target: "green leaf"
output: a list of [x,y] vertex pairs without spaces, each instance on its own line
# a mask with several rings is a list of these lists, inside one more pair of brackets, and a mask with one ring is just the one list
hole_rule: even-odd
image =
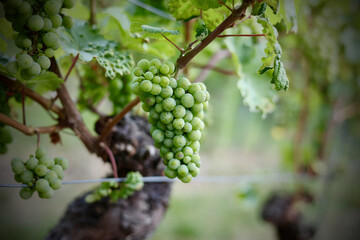
[[59,78],[56,74],[52,72],[46,71],[46,72],[34,77],[33,79],[26,81],[24,81],[25,84],[33,87],[39,92],[54,91],[59,88],[62,83],[64,83],[63,79]]
[[289,82],[287,77],[286,72],[283,66],[283,64],[277,56],[275,59],[273,74],[272,83],[275,84],[275,89],[279,91],[280,90],[287,90],[289,86]]
[[206,38],[209,33],[209,31],[206,25],[202,19],[199,19],[197,22],[196,28],[195,32],[196,30],[196,34],[195,36],[198,41],[202,41],[205,37]]
[[199,9],[189,0],[166,0],[165,4],[168,10],[178,21],[181,20],[187,20],[200,16],[200,9]]
[[272,9],[274,14],[278,14],[277,13],[279,9],[280,0],[265,0],[264,2],[269,5],[270,8]]
[[[202,10],[207,10],[213,8],[218,8],[222,6],[222,4],[217,0],[191,0],[192,3],[198,8]],[[227,0],[223,0],[224,3]]]
[[12,38],[12,36],[14,32],[12,28],[11,23],[4,18],[0,18],[0,34],[1,34],[7,38],[8,39]]
[[151,33],[157,33],[166,34],[166,33],[174,35],[178,35],[181,33],[177,30],[168,30],[164,28],[160,28],[146,25],[141,25],[141,29],[146,32]]
[[251,15],[254,16],[260,16],[264,14],[267,8],[267,5],[268,4],[259,2],[255,4],[252,10]]
[[112,7],[105,9],[103,12],[111,16],[115,19],[116,19],[118,23],[119,23],[123,30],[128,31],[130,30],[130,27],[131,23],[127,16],[124,12],[124,9],[119,7]]
[[121,53],[117,51],[114,49],[110,49],[100,54],[98,54],[100,55],[96,58],[98,63],[105,69],[105,76],[110,78],[113,79],[115,78],[116,74],[122,75],[129,74],[131,73],[130,69],[133,64],[134,64],[129,54],[127,53]]
[[223,14],[222,9],[208,9],[207,11],[203,11],[202,16],[202,20],[203,18],[204,22],[210,31],[212,31],[219,25],[223,22],[226,17],[226,14]]
[[280,0],[279,10],[275,13],[269,9],[267,9],[265,13],[268,18],[269,18],[270,22],[274,25],[278,23],[280,24],[283,20],[284,21],[286,28],[286,32],[292,31],[295,32],[297,31],[297,15],[294,0]]
[[0,37],[0,52],[4,52],[3,53],[5,52],[7,48],[7,44],[5,40]]

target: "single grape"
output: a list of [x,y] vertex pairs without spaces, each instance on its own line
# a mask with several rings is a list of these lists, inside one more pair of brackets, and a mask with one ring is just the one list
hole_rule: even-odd
[[57,178],[55,179],[56,178],[52,179],[49,181],[50,187],[54,190],[60,189],[60,188],[62,184],[61,180]]
[[40,159],[39,157],[39,163],[44,165],[48,168],[50,168],[55,164],[53,159],[46,155],[44,157],[43,155]]
[[33,75],[29,74],[30,73],[26,70],[28,69],[22,69],[20,72],[20,76],[21,76],[23,80],[29,80],[33,78]]
[[35,187],[38,192],[46,192],[49,188],[50,187],[49,183],[46,179],[40,178],[42,179],[38,179],[36,182]]
[[173,152],[169,152],[167,153],[166,153],[164,158],[169,161],[174,158],[174,153]]
[[200,142],[198,141],[194,141],[189,145],[193,150],[195,152],[199,152],[200,148]]
[[159,152],[162,157],[164,157],[166,153],[170,152],[170,149],[163,145],[160,147],[160,151]]
[[163,111],[162,104],[158,103],[156,104],[155,105],[154,110],[158,113],[164,112]]
[[149,112],[152,108],[151,106],[145,103],[142,104],[142,108],[145,112]]
[[163,100],[162,105],[163,109],[166,111],[170,111],[174,110],[176,105],[176,101],[172,98],[167,98]]
[[193,149],[191,147],[187,146],[183,148],[183,152],[185,156],[192,156],[193,154]]
[[167,130],[173,131],[174,129],[173,125],[171,124],[173,123],[170,123],[166,125]]
[[161,65],[161,61],[159,59],[155,58],[156,59],[152,59],[150,62],[150,66],[154,66],[155,68],[160,69]]
[[161,80],[161,77],[157,76],[156,75],[153,79],[153,83],[160,84]]
[[165,138],[163,142],[164,146],[168,148],[171,148],[173,146],[172,139],[168,138]]
[[184,107],[189,108],[191,108],[194,104],[194,98],[191,94],[187,93],[183,95],[181,99],[181,103]]
[[14,177],[15,181],[19,183],[22,183],[22,179],[20,174],[15,174]]
[[17,157],[14,157],[11,161],[11,166],[14,167],[14,166],[20,164],[18,163],[23,163],[21,158]]
[[22,187],[19,193],[19,194],[22,199],[28,199],[32,197],[33,191],[31,188],[27,187]]
[[191,122],[192,128],[195,130],[202,130],[204,128],[204,124],[202,120],[200,118],[196,117],[194,117]]
[[187,166],[189,170],[189,171],[193,171],[197,169],[197,167],[195,163],[192,162],[187,165]]
[[49,187],[47,191],[43,192],[38,192],[38,194],[40,198],[44,198],[48,199],[52,197],[54,195],[54,191],[53,189]]
[[160,92],[160,96],[164,98],[168,98],[172,96],[173,92],[173,90],[170,86],[166,86],[168,87],[162,88],[161,94]]
[[174,131],[168,130],[165,131],[165,136],[168,138],[173,138],[175,136],[173,132]]
[[185,90],[182,88],[176,88],[174,91],[174,93],[175,97],[180,98],[185,94]]
[[175,78],[170,78],[170,82],[169,86],[174,89],[177,87],[177,82]]
[[174,119],[173,124],[174,128],[180,130],[184,127],[185,123],[185,121],[181,118],[176,118],[178,119]]
[[49,58],[53,57],[54,55],[55,54],[53,49],[51,48],[47,48],[45,51],[45,56]]
[[158,69],[154,66],[150,66],[149,71],[154,75],[158,73]]
[[148,60],[144,59],[140,60],[137,64],[137,67],[141,68],[141,69],[145,72],[148,70],[150,66],[150,62]]
[[199,130],[195,130],[187,134],[188,137],[190,141],[198,141],[201,137],[201,131]]
[[178,80],[177,85],[179,87],[184,89],[185,91],[188,90],[189,86],[191,85],[190,81],[186,78],[182,78]]
[[160,85],[158,84],[152,84],[152,88],[150,92],[151,94],[155,96],[160,94],[162,89]]
[[22,49],[23,47],[24,49],[23,42],[26,37],[25,35],[19,33],[19,34],[16,35],[15,40],[15,44],[18,48]]
[[196,102],[202,103],[206,101],[206,95],[205,91],[197,91],[196,93],[195,91],[194,98]]
[[145,80],[141,82],[140,87],[142,91],[146,92],[150,92],[152,88],[152,84],[151,81],[147,80]]
[[138,67],[134,69],[134,75],[137,77],[139,77],[143,75],[143,71],[142,68]]
[[160,115],[160,121],[165,124],[168,124],[172,122],[174,117],[173,118],[173,114],[169,112],[162,112]]
[[183,129],[182,130],[186,133],[188,133],[192,131],[192,125],[188,122],[187,121],[184,125]]
[[56,165],[58,164],[54,165],[51,169],[52,171],[56,172],[57,176],[58,174],[59,179],[63,179],[64,176],[63,169],[61,166],[62,165]]
[[203,111],[204,107],[203,108],[203,103],[195,103],[191,108],[192,113],[196,114],[202,111]]
[[177,177],[177,172],[173,170],[169,167],[167,166],[164,171],[165,176],[171,179],[173,179]]
[[200,87],[199,83],[193,83],[193,85],[192,83],[190,87],[189,85],[188,92],[193,95],[198,91],[201,91],[201,87]]
[[58,179],[58,177],[56,173],[57,172],[55,172],[51,170],[49,171],[45,174],[44,178],[50,182],[52,179]]
[[32,66],[31,67],[27,69],[28,73],[33,76],[39,75],[41,71],[41,68],[39,64],[35,62],[34,62]]
[[167,62],[164,64],[167,64],[169,68],[169,73],[167,74],[172,74],[173,73],[175,69],[175,65],[171,62]]
[[179,160],[182,160],[185,156],[183,152],[177,149],[176,151],[175,149],[176,155],[175,153],[175,158]]
[[12,171],[16,174],[22,174],[24,172],[25,168],[24,163],[21,161],[13,161],[15,162],[11,162],[12,167]]
[[192,175],[190,174],[188,174],[184,176],[179,179],[184,183],[188,183],[191,182],[192,178]]
[[175,170],[180,166],[181,162],[177,159],[173,159],[169,161],[168,166],[170,169]]
[[191,157],[190,156],[186,156],[183,158],[183,162],[186,164],[190,163],[191,161]]
[[150,95],[148,96],[147,96],[143,102],[150,106],[154,105],[156,102],[155,97]]
[[178,129],[175,129],[174,131],[175,135],[182,135],[183,133],[183,131]]
[[200,167],[201,162],[199,154],[195,154],[191,157],[191,161],[195,163],[197,167]]
[[186,176],[189,172],[189,170],[187,166],[183,164],[181,165],[177,168],[177,172],[180,177]]
[[186,109],[182,106],[180,105],[178,105],[174,108],[173,113],[174,117],[176,118],[180,118],[184,117],[186,113]]
[[27,38],[25,38],[22,43],[23,47],[28,48],[30,48],[32,44],[32,43],[31,39]]
[[197,117],[201,119],[201,121],[204,117],[204,112],[202,111],[199,112],[194,114],[194,117]]
[[169,74],[170,69],[168,65],[166,64],[162,64],[160,68],[160,72],[165,75]]
[[45,3],[44,8],[45,12],[49,15],[53,15],[59,13],[61,6],[59,2],[55,0],[50,0]]
[[138,82],[134,82],[133,84],[132,82],[131,89],[131,90],[134,94],[139,95],[141,92],[142,91],[140,87],[140,83]]
[[186,141],[185,137],[181,135],[178,135],[174,137],[173,140],[173,144],[174,146],[179,148],[185,146],[186,142]]
[[50,59],[46,56],[40,56],[39,58],[38,56],[37,62],[40,66],[43,69],[47,69],[49,68],[51,64]]
[[151,109],[149,113],[149,116],[154,119],[159,119],[160,118],[160,114],[155,111],[155,109]]
[[62,6],[63,8],[67,8],[68,9],[73,8],[73,7],[75,4],[75,0],[63,0]]
[[63,23],[62,23],[65,28],[70,29],[73,27],[73,21],[72,17],[68,16],[65,16],[63,19]]
[[152,135],[152,139],[153,138],[155,142],[162,142],[164,139],[164,132],[160,130],[155,130]]
[[33,31],[41,31],[39,30],[43,29],[44,23],[44,21],[42,17],[38,15],[35,15],[31,16],[28,20],[28,27]]
[[164,77],[161,77],[160,83],[161,87],[165,88],[166,87],[168,86],[170,82],[169,78],[165,77],[167,76],[162,76]]
[[68,159],[60,157],[56,157],[55,160],[54,158],[55,164],[61,165],[64,171],[65,170],[68,168],[69,164],[69,163]]
[[38,159],[34,157],[30,157],[26,162],[25,164],[27,169],[30,170],[32,170],[36,168],[39,162],[39,160]]
[[27,183],[31,182],[33,180],[34,176],[32,172],[28,170],[25,170],[21,175],[22,182],[26,184]]
[[18,70],[18,67],[17,62],[13,61],[12,62],[8,62],[6,65],[6,69],[8,74],[13,75],[17,74]]
[[52,47],[57,45],[58,39],[55,33],[51,32],[47,32],[47,33],[43,35],[42,39],[44,44],[48,47]]
[[157,97],[156,95],[156,103],[162,103],[163,99],[164,98],[158,95]]
[[41,177],[45,175],[47,173],[48,169],[45,165],[41,164],[39,164],[35,169],[35,173],[39,176]]
[[59,14],[55,14],[55,15],[50,16],[50,18],[52,22],[52,26],[53,28],[57,28],[61,26],[62,24],[62,18]]
[[34,61],[33,60],[31,56],[25,53],[20,55],[19,56],[17,59],[18,63],[18,66],[23,69],[27,69],[31,67]]
[[47,155],[47,154],[46,150],[42,147],[41,147],[37,148],[37,149],[35,153],[36,157],[39,159],[43,156]]
[[195,167],[197,168],[189,173],[193,176],[191,177],[195,177],[200,173],[200,169],[197,167]]

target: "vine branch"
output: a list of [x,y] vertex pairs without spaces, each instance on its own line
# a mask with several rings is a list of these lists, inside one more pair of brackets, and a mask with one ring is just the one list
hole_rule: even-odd
[[174,46],[181,52],[185,51],[183,50],[185,49],[182,49],[179,47],[177,45],[164,35],[162,34],[161,34],[164,38]]
[[219,35],[218,38],[233,37],[254,37],[267,36],[264,34],[230,34],[228,35]]
[[118,178],[118,174],[116,162],[113,154],[111,150],[104,142],[100,142],[100,147],[101,147],[105,150],[107,154],[110,159],[112,166],[113,170],[114,178]]

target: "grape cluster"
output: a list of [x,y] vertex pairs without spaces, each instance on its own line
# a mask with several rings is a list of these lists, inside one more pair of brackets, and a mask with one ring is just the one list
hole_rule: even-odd
[[29,80],[46,70],[51,66],[50,58],[54,56],[54,50],[58,49],[60,44],[56,34],[55,29],[62,25],[67,28],[71,28],[73,23],[72,18],[61,13],[61,8],[71,8],[75,5],[75,0],[40,0],[36,1],[32,0],[8,0],[4,2],[5,15],[6,19],[12,24],[12,28],[17,32],[14,37],[15,45],[22,50],[21,52],[16,55],[16,61],[7,62],[6,68],[9,75],[16,75],[19,71],[21,76],[24,80]]
[[207,108],[210,95],[206,90],[206,86],[202,83],[191,83],[187,78],[183,77],[177,81],[170,75],[174,73],[175,67],[173,63],[169,62],[162,64],[159,59],[154,59],[150,61],[143,59],[138,62],[134,72],[135,77],[132,84],[132,91],[139,96],[144,111],[149,112],[148,120],[152,124],[150,131],[156,147],[160,149],[160,154],[166,166],[164,173],[167,177],[172,178],[178,177],[182,182],[187,183],[199,174],[199,168],[201,163],[199,154],[200,146],[200,140],[204,126],[204,112]]
[[[11,133],[4,123],[0,122],[0,154],[5,154],[7,151],[7,144],[11,143],[12,142],[12,138]],[[0,84],[0,113],[4,114],[5,115],[9,115],[10,113],[10,108],[8,104],[7,93],[7,89],[4,85]]]
[[121,184],[116,183],[118,182],[112,181],[108,182],[104,182],[95,190],[91,193],[86,196],[85,199],[86,202],[90,203],[98,201],[105,197],[109,197],[113,202],[117,202],[121,198],[125,199],[132,195],[136,191],[140,190],[144,186],[142,176],[139,172],[128,172],[125,181]]
[[37,191],[40,198],[51,198],[56,190],[60,188],[62,184],[61,179],[63,179],[64,175],[63,171],[68,168],[68,159],[58,157],[54,159],[51,159],[43,148],[38,148],[36,151],[36,156],[31,155],[28,160],[24,162],[18,157],[13,158],[11,162],[12,170],[15,174],[15,180],[20,183],[26,184],[28,187],[23,187],[20,191],[20,197],[24,199],[30,199],[34,191]]
[[131,85],[132,77],[130,74],[128,75],[121,76],[117,75],[114,79],[110,79],[109,88],[108,86],[109,92],[109,99],[112,101],[114,110],[115,113],[120,112],[126,105],[132,101],[133,97],[133,95],[131,89]]

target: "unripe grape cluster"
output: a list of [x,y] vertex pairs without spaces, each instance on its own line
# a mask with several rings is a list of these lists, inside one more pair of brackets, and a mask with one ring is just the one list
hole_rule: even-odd
[[134,96],[132,93],[131,88],[132,76],[130,74],[121,76],[117,75],[114,79],[110,79],[109,88],[108,86],[109,92],[109,98],[112,102],[113,104],[114,112],[120,112],[127,104],[131,102]]
[[67,159],[59,157],[57,157],[54,159],[50,158],[44,149],[40,147],[36,151],[36,156],[30,155],[29,159],[24,163],[21,159],[17,157],[13,158],[11,162],[12,170],[14,172],[16,181],[27,185],[27,187],[23,187],[20,191],[20,197],[24,199],[28,199],[32,196],[35,191],[37,191],[40,198],[51,198],[56,190],[60,188],[62,184],[61,180],[63,179],[64,175],[63,171],[67,169],[69,164]]
[[[0,154],[5,154],[7,151],[7,144],[11,143],[12,142],[12,138],[10,130],[8,129],[6,124],[2,122],[0,122]],[[10,113],[10,108],[8,103],[7,94],[7,89],[4,85],[0,84],[0,113],[4,114],[5,115],[9,115]]]
[[19,71],[21,76],[24,80],[29,80],[47,70],[51,66],[50,58],[54,56],[54,50],[58,49],[60,45],[55,29],[62,25],[67,28],[72,28],[72,18],[61,13],[61,8],[71,8],[75,5],[75,0],[40,0],[36,1],[30,0],[8,0],[4,2],[5,18],[12,24],[12,28],[17,32],[14,36],[15,45],[23,51],[16,55],[16,61],[7,62],[6,68],[9,75],[16,75]]
[[203,83],[191,83],[187,78],[183,77],[177,80],[170,76],[174,73],[175,67],[173,63],[167,62],[162,64],[159,59],[154,59],[150,61],[143,59],[138,62],[134,72],[135,78],[133,79],[132,90],[141,100],[143,110],[149,113],[148,119],[151,124],[150,132],[155,143],[155,146],[160,149],[160,154],[166,167],[164,173],[168,177],[172,179],[178,177],[182,182],[187,183],[199,174],[199,168],[201,163],[199,154],[200,146],[200,140],[204,126],[204,112],[207,108],[210,96]]

